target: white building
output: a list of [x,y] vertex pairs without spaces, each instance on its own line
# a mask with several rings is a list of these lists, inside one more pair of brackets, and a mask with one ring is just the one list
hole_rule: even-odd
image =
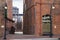
[[21,16],[19,16],[19,8],[15,7],[13,7],[13,20],[16,22],[21,22]]

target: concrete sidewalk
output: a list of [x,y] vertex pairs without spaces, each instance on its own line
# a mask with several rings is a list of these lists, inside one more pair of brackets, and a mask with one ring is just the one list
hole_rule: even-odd
[[8,39],[11,40],[58,40],[58,38],[35,38],[33,39]]
[[[11,34],[7,35],[7,40],[58,40],[58,38],[49,38],[49,36],[43,36],[37,37],[34,35],[24,35],[20,34],[22,35],[18,34]],[[3,39],[4,38],[0,39],[3,40]]]

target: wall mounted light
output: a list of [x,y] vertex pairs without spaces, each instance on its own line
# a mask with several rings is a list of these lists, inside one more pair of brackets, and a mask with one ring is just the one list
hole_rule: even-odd
[[56,30],[56,25],[54,27]]
[[52,9],[55,9],[55,6],[52,6]]
[[4,28],[6,26],[2,25],[1,28]]

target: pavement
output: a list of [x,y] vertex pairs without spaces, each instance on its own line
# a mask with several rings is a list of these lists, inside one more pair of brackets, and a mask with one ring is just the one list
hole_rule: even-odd
[[[8,39],[6,40],[58,40],[57,36],[53,36],[53,38],[51,38],[48,36],[43,36],[37,37],[34,35],[23,35],[23,33],[21,32],[15,32],[15,34],[8,34],[6,38]],[[3,40],[3,38],[0,39],[1,40]]]
[[12,40],[59,40],[56,38],[36,38],[34,39],[9,39]]
[[[58,38],[49,38],[48,36],[48,39],[45,35],[45,38],[41,38],[44,36],[40,37],[36,37],[35,35],[22,35],[16,34],[12,35],[14,34],[10,34],[8,35],[7,36],[7,40],[58,40]],[[0,40],[4,40],[2,39],[4,38],[0,39]]]

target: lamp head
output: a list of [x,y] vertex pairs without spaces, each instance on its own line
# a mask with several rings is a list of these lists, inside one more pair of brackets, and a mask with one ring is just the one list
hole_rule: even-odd
[[7,9],[7,4],[5,2],[5,7],[3,8]]
[[55,9],[55,6],[52,6],[52,9]]

